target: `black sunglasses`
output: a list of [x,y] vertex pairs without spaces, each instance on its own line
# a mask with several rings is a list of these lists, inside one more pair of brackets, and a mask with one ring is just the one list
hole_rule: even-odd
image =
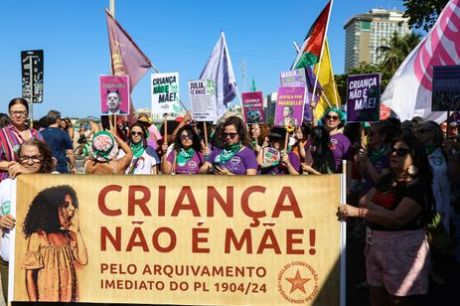
[[131,131],[131,135],[133,136],[140,135],[138,136],[143,136],[143,132],[141,132]]
[[397,156],[402,157],[403,157],[410,153],[411,150],[410,149],[400,148],[396,148],[392,147],[390,151],[390,154],[396,153]]
[[329,115],[326,115],[326,119],[328,120],[332,120],[335,121],[339,119],[339,117],[334,115],[333,116]]
[[224,139],[228,137],[232,139],[233,139],[239,134],[237,133],[229,133],[223,132],[222,135]]

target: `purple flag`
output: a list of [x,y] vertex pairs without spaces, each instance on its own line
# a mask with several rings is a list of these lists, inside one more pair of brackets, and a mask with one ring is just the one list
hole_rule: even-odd
[[111,57],[112,71],[113,75],[128,75],[130,82],[130,90],[132,91],[136,84],[142,77],[152,66],[150,61],[139,48],[128,34],[110,14],[106,9],[108,33],[109,33],[109,38]]
[[226,42],[224,33],[222,32],[218,41],[214,48],[212,53],[209,58],[207,63],[200,75],[199,79],[204,80],[213,80],[215,83],[217,102],[217,116],[220,117],[227,111],[228,103],[234,99],[237,94],[236,81],[230,56]]

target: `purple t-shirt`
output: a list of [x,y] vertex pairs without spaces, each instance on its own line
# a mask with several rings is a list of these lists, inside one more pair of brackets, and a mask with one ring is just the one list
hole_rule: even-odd
[[350,141],[349,140],[345,135],[341,133],[336,133],[338,134],[331,135],[330,138],[330,145],[334,156],[336,168],[336,172],[341,172],[341,168],[342,162],[343,159],[348,160],[349,158],[349,153],[351,145]]
[[[238,175],[242,175],[246,174],[247,169],[258,169],[258,164],[255,156],[254,151],[249,148],[244,146],[242,150],[235,154],[230,160],[223,164],[221,166],[227,169],[232,173]],[[208,158],[208,162],[213,163],[218,155],[220,154],[222,150],[216,147],[211,153]]]
[[[267,174],[276,175],[289,174],[288,168],[281,163],[276,166],[272,167],[264,168],[259,172],[262,174]],[[299,157],[292,151],[288,153],[288,155],[289,161],[294,169],[298,172],[300,172],[300,169],[301,165]]]
[[177,160],[175,164],[174,161],[175,157],[176,159],[177,153],[174,149],[167,157],[166,160],[172,164],[170,165],[174,165],[174,173],[177,174],[198,174],[200,170],[200,168],[203,164],[205,160],[204,155],[200,152],[196,152],[192,157],[185,165],[181,165],[177,164]]

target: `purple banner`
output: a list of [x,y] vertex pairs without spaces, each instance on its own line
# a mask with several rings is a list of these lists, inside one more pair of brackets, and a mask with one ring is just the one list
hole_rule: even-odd
[[298,126],[302,124],[304,110],[305,98],[305,87],[280,87],[278,90],[278,94],[275,113],[274,124],[280,126],[292,128]]
[[380,74],[364,74],[362,75],[350,75],[347,80],[347,121],[351,122],[355,122],[378,121],[380,113]]
[[263,103],[263,93],[259,91],[257,92],[248,92],[242,93],[242,97],[243,111],[246,123],[265,123]]

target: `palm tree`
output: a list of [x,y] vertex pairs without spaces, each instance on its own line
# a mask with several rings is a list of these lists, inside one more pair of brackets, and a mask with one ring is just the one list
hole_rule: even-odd
[[389,75],[393,75],[404,60],[415,47],[419,44],[421,37],[419,34],[414,33],[408,34],[401,36],[395,31],[392,36],[384,41],[384,45],[378,47],[377,51],[379,54],[379,58],[381,61],[381,68],[385,70]]

